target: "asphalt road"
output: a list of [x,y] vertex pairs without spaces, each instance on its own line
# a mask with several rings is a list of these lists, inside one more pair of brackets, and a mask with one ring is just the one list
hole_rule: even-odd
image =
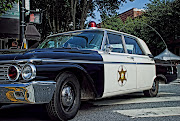
[[[126,120],[135,121],[145,121],[143,120],[150,121],[180,121],[180,80],[176,80],[176,81],[169,84],[160,84],[160,86],[159,93],[157,97],[151,98],[144,97],[143,93],[135,93],[124,95],[108,98],[94,101],[82,102],[80,111],[79,111],[77,115],[72,121],[108,121],[106,120],[115,121],[128,121]],[[22,104],[24,105],[18,104],[14,104],[12,105],[7,105],[3,106],[0,110],[0,121],[50,121],[50,120],[47,114],[43,105],[30,105]]]

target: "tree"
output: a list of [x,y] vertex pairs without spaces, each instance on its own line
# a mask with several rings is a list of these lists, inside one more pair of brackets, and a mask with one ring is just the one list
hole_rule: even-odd
[[[31,0],[31,10],[36,10],[34,9],[39,8],[43,10],[43,21],[42,25],[37,25],[37,29],[38,27],[42,33],[42,36],[47,36],[47,34],[51,32],[55,33],[58,32],[62,32],[70,30],[81,29],[85,28],[84,27],[85,21],[88,16],[90,16],[94,17],[94,15],[93,11],[97,8],[100,13],[102,14],[106,14],[109,16],[115,13],[119,6],[126,2],[126,0]],[[134,0],[130,0],[128,1],[132,1]],[[48,33],[47,32],[48,29]]]
[[[169,44],[177,40],[180,32],[180,22],[179,24],[180,18],[180,0],[149,0],[152,2],[148,4],[147,3],[146,11],[147,12],[143,15],[147,17],[147,24],[148,24],[158,31],[164,40],[168,45],[167,45],[169,49],[174,48],[171,46],[169,46]],[[157,43],[159,47],[164,48],[165,46],[162,41],[157,35],[158,34],[152,34],[152,32],[150,31],[148,31],[149,35],[151,35],[149,38]],[[154,45],[152,44],[151,44],[152,46]]]
[[117,16],[119,15],[116,15],[112,17],[111,18],[107,16],[104,16],[103,18],[102,27],[105,28],[114,30],[118,31],[122,28],[124,24],[122,20]]
[[1,16],[3,12],[4,14],[6,10],[7,12],[7,10],[12,8],[13,7],[13,3],[18,2],[18,0],[1,0],[0,3],[0,16]]
[[[152,50],[156,48],[160,49],[164,49],[165,47],[163,40],[167,43],[170,43],[177,40],[179,36],[180,39],[180,0],[150,0],[151,3],[148,3],[146,7],[146,12],[141,16],[137,18],[131,19],[132,18],[127,18],[127,19],[122,26],[122,22],[118,22],[119,21],[115,19],[121,19],[117,17],[119,16],[109,18],[105,17],[108,20],[103,21],[103,27],[112,29],[116,30],[120,30],[127,33],[134,35],[144,40]],[[120,26],[117,26],[113,23],[117,22],[116,24]]]

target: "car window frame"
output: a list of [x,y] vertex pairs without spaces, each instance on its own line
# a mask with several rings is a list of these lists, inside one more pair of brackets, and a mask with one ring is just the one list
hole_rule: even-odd
[[[118,42],[120,43],[121,40],[123,51],[124,52],[113,52],[115,53],[126,53],[124,43],[122,38],[122,34],[117,33],[113,32],[109,32],[107,33],[108,43],[109,41],[109,40],[108,36],[109,38],[108,34],[116,35],[120,37],[118,38],[120,38]],[[111,43],[108,44],[112,45],[111,44]],[[112,52],[114,51],[110,51]]]
[[[122,40],[122,44],[124,52],[122,53],[121,54],[123,54],[127,53],[127,48],[126,50],[125,42],[123,36],[123,34],[115,32],[105,30],[104,32],[104,36],[102,44],[101,51],[105,51],[104,47],[105,49],[105,45],[106,41],[107,41],[109,45],[109,41],[108,34],[114,34],[120,36],[120,39],[118,40]],[[113,53],[119,53],[119,54],[121,53],[119,52],[114,52],[110,51]]]
[[131,38],[131,39],[135,40],[135,41],[140,49],[142,53],[143,54],[139,54],[135,53],[134,54],[128,53],[127,47],[125,46],[125,47],[126,51],[127,54],[136,55],[141,55],[141,56],[145,55],[145,54],[140,44],[137,39],[137,38],[126,35],[122,34],[124,35],[122,35],[124,40],[123,40],[125,43],[125,44],[126,46],[126,43],[125,37]]

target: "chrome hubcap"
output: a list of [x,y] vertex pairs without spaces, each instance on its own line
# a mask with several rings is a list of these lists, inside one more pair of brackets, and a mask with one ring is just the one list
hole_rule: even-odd
[[156,89],[156,84],[154,80],[152,87],[152,91],[155,91]]
[[74,100],[74,93],[71,86],[65,85],[62,91],[62,102],[63,106],[64,106],[68,107],[72,105]]

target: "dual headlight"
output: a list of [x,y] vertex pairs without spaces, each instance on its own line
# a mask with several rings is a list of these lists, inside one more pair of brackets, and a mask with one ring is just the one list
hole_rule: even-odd
[[24,81],[28,81],[34,79],[36,75],[36,67],[32,64],[26,64],[21,70],[21,72],[19,68],[19,67],[15,65],[11,65],[8,69],[8,77],[10,81],[15,81],[19,78],[20,74],[21,76]]

